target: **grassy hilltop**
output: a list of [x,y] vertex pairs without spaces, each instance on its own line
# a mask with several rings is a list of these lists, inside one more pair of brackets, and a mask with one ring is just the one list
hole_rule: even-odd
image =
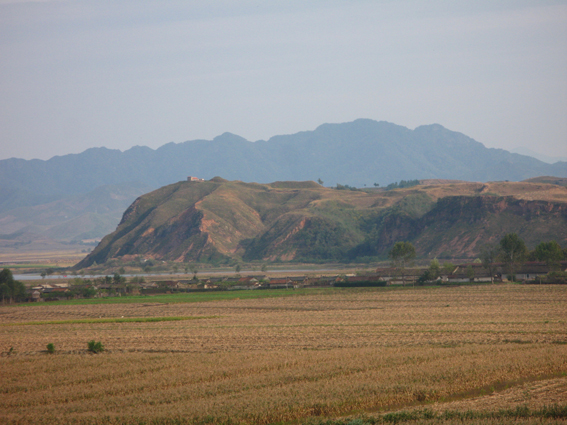
[[567,241],[567,188],[556,184],[533,182],[498,182],[488,183],[450,182],[420,185],[404,189],[388,190],[340,190],[324,187],[314,182],[279,182],[263,184],[228,181],[217,177],[205,182],[180,182],[164,187],[140,197],[127,209],[116,231],[106,236],[95,250],[76,266],[81,268],[103,263],[112,258],[126,259],[139,255],[149,258],[173,261],[206,261],[222,263],[234,260],[304,261],[353,260],[365,257],[383,257],[396,240],[411,240],[421,256],[476,256],[483,244],[497,241],[507,232],[517,232],[531,248],[543,240],[556,239],[560,244]]

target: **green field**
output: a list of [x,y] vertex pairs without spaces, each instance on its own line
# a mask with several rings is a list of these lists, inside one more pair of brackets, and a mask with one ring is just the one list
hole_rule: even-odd
[[[114,297],[53,301],[46,302],[46,305],[81,305],[104,304],[116,304],[139,303],[149,302],[154,303],[188,303],[217,301],[237,299],[248,299],[271,298],[295,296],[310,294],[324,294],[342,290],[337,288],[318,288],[316,289],[300,289],[256,290],[221,291],[199,292],[146,295],[141,295]],[[37,304],[25,303],[20,306],[38,305]]]
[[0,326],[11,326],[34,325],[57,325],[80,324],[114,323],[138,323],[155,322],[180,321],[187,320],[208,319],[218,317],[216,316],[202,316],[198,317],[186,316],[181,316],[179,317],[150,317],[106,318],[79,319],[63,320],[32,321],[17,323],[0,324]]

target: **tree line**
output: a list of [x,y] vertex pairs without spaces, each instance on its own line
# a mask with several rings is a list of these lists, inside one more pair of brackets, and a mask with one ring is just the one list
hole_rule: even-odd
[[24,284],[20,281],[14,279],[12,273],[10,269],[4,268],[0,273],[0,298],[2,299],[2,303],[12,303],[24,300],[27,298],[27,292]]
[[385,189],[388,190],[398,189],[411,187],[416,186],[420,184],[419,180],[415,179],[413,180],[402,180],[398,183],[399,182],[390,183],[392,184],[387,185]]
[[[561,260],[567,259],[567,248],[563,249],[556,241],[548,241],[539,243],[533,251],[529,251],[524,241],[515,233],[509,233],[504,236],[497,245],[485,246],[481,251],[479,261],[491,276],[491,282],[496,272],[498,262],[504,264],[510,280],[515,280],[517,270],[527,261],[538,261],[545,262],[550,272],[559,269]],[[415,247],[408,241],[395,242],[388,254],[393,266],[397,269],[402,278],[402,283],[405,284],[406,268],[411,266],[416,256]],[[419,277],[418,282],[434,281],[440,277],[442,267],[437,259],[433,259],[427,270]],[[474,279],[474,271],[470,265],[467,271],[467,275],[470,279]],[[449,274],[454,268],[453,264],[448,263],[443,266]]]

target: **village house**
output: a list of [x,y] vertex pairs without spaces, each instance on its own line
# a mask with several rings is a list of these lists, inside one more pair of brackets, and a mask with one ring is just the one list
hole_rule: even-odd
[[237,280],[236,284],[231,287],[231,289],[246,289],[246,290],[259,288],[261,285],[259,281],[259,280],[252,276],[245,276],[247,277],[242,277]]
[[305,286],[314,287],[326,287],[333,286],[339,277],[337,275],[333,276],[324,276],[311,278],[307,278],[304,282]]
[[373,282],[377,282],[382,280],[380,276],[378,275],[361,275],[357,276],[347,276],[345,280],[346,282],[351,283]]
[[139,283],[140,288],[144,290],[149,289],[157,288],[158,286],[158,284],[154,282],[141,282],[143,283]]
[[215,285],[219,283],[224,281],[224,278],[220,277],[212,277],[208,278],[200,279],[200,282],[205,285],[210,284]]
[[306,282],[307,278],[306,276],[297,276],[295,277],[290,277],[288,278],[295,289],[302,288],[306,286]]
[[386,280],[388,285],[415,285],[420,275],[415,273],[419,271],[415,270],[406,269],[404,276],[399,274],[392,276],[388,279],[383,279]]
[[308,287],[316,287],[318,282],[319,282],[319,277],[309,277],[304,281],[304,285]]
[[187,179],[187,181],[194,182],[202,182],[206,181],[204,179],[192,176],[188,176]]
[[170,289],[178,289],[182,288],[183,285],[178,281],[158,281],[158,287],[160,287]]
[[319,281],[319,285],[322,286],[334,286],[335,283],[340,280],[340,276],[338,275],[335,275],[331,276],[322,276]]
[[379,267],[375,270],[376,276],[377,274],[380,278],[380,279],[385,281],[389,281],[396,277],[398,272],[396,268],[390,267]]
[[267,287],[270,289],[280,289],[293,287],[292,281],[288,278],[273,278],[275,279],[270,279],[268,283],[267,282]]
[[[536,280],[545,276],[546,276],[549,271],[551,271],[547,264],[543,262],[527,262],[522,265],[516,272],[515,277],[517,281],[529,281]],[[559,263],[557,269],[562,268]]]
[[[475,282],[491,282],[491,277],[488,271],[479,263],[471,263],[469,264],[463,264],[455,267],[455,269],[449,274],[443,277],[441,280],[449,283],[463,283],[472,281]],[[497,281],[501,280],[501,273],[496,273],[492,280]],[[472,270],[472,278],[471,276],[469,270]]]

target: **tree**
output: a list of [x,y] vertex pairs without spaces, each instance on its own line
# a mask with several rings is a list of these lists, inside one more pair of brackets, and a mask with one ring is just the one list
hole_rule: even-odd
[[262,272],[266,272],[268,269],[267,264],[262,264],[261,269]]
[[240,273],[241,269],[241,265],[239,264],[238,263],[235,267],[235,271],[236,273]]
[[453,263],[448,262],[444,262],[443,265],[443,269],[445,274],[449,275],[453,273],[456,267]]
[[534,254],[535,258],[540,261],[544,261],[550,270],[558,268],[560,265],[560,261],[564,258],[563,251],[560,245],[555,241],[550,241],[548,242],[542,242],[535,247]]
[[516,233],[511,233],[505,235],[500,241],[500,256],[502,260],[506,265],[511,279],[515,280],[515,270],[525,261],[528,251],[524,242]]
[[468,278],[470,282],[474,282],[475,272],[472,266],[470,264],[468,267],[467,265],[466,272],[467,278]]
[[193,280],[197,280],[197,275],[198,271],[197,267],[193,265],[193,266],[190,267],[193,274],[194,274],[193,279]]
[[114,285],[119,285],[126,282],[126,278],[122,276],[118,273],[114,273],[113,278],[112,277]]
[[97,292],[95,288],[91,286],[85,286],[82,290],[81,294],[86,298],[91,298],[95,296]]
[[324,183],[321,179],[322,178],[318,178],[317,183],[318,181],[318,184],[322,186]]
[[496,268],[495,264],[499,254],[498,248],[494,246],[484,246],[481,251],[481,257],[482,264],[484,268],[490,274],[491,282],[494,283],[494,276],[496,272]]
[[409,242],[396,242],[392,248],[389,253],[389,257],[392,261],[392,265],[397,268],[402,277],[402,283],[405,287],[405,268],[413,263],[413,259],[415,258],[416,254],[414,246]]
[[99,341],[92,340],[87,343],[88,351],[94,353],[99,353],[104,351],[105,349],[103,344]]
[[23,300],[27,297],[26,289],[23,283],[19,281],[13,279],[13,276],[11,270],[5,267],[0,273],[0,295],[4,303],[7,299],[9,303],[11,303]]
[[418,282],[421,286],[427,282],[435,281],[440,275],[440,266],[439,261],[435,257],[431,262],[429,268],[419,277]]
[[440,264],[436,257],[431,261],[430,266],[428,271],[429,273],[429,277],[433,280],[437,279],[440,275]]

